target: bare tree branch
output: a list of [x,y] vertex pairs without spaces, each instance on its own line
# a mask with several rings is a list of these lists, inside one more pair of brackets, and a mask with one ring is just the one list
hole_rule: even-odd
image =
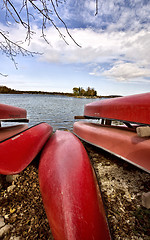
[[[3,5],[2,9],[6,9],[6,18],[7,20],[9,16],[13,19],[15,23],[20,24],[26,29],[27,29],[26,37],[23,41],[28,41],[28,45],[30,44],[32,37],[32,36],[34,32],[31,30],[32,24],[30,20],[35,20],[33,13],[38,13],[43,19],[41,24],[41,28],[42,36],[47,43],[49,44],[49,43],[46,37],[45,30],[47,26],[47,24],[51,24],[58,32],[61,38],[68,44],[66,41],[65,37],[60,30],[56,25],[51,17],[54,12],[56,16],[64,25],[67,33],[76,44],[78,45],[73,38],[69,32],[66,25],[58,14],[56,9],[54,3],[49,0],[41,0],[37,1],[31,0],[22,0],[22,3],[20,3],[20,7],[10,0],[3,0]],[[31,52],[21,46],[21,42],[15,42],[10,39],[9,32],[6,33],[6,32],[0,29],[0,35],[3,39],[0,43],[0,48],[1,52],[11,59],[13,62],[16,68],[17,68],[17,64],[15,60],[15,58],[18,54],[22,54],[24,56],[30,55],[32,56],[38,53],[32,52]],[[56,1],[56,6],[58,6],[59,1],[57,0]],[[3,75],[5,74],[0,74]]]
[[[10,40],[7,36],[7,33],[6,33],[1,30],[0,31],[0,36],[2,36],[4,40],[0,42],[0,48],[1,52],[11,59],[13,62],[17,70],[17,64],[15,60],[15,57],[19,54],[21,54],[23,56],[30,56],[28,55],[32,56],[36,54],[40,54],[38,53],[29,51],[20,45],[22,43],[20,42],[14,42]],[[5,74],[0,74],[3,75]]]
[[[20,1],[20,8],[19,6],[18,8],[19,4],[15,5],[15,3],[11,0],[3,0],[3,5],[2,9],[6,9],[6,17],[7,19],[10,15],[12,19],[13,19],[15,23],[20,24],[27,30],[26,37],[23,41],[28,41],[28,44],[30,44],[32,37],[33,33],[32,28],[32,21],[36,20],[33,14],[33,13],[37,13],[41,17],[42,17],[41,27],[41,31],[43,39],[49,44],[45,33],[45,29],[46,29],[48,24],[52,25],[58,32],[59,36],[68,44],[68,43],[65,38],[65,35],[61,32],[60,28],[56,25],[52,17],[55,16],[63,25],[66,31],[66,33],[72,40],[76,45],[80,47],[80,46],[75,40],[70,33],[66,24],[60,16],[56,8],[60,6],[58,5],[66,2],[66,0],[60,0],[62,1],[56,0],[24,0]],[[24,56],[37,54],[38,53],[28,51],[28,50],[22,47],[20,43],[24,43],[22,42],[15,42],[10,39],[9,34],[4,31],[0,29],[0,36],[5,40],[0,42],[0,48],[1,52],[11,59],[14,63],[16,68],[17,68],[17,63],[15,62],[15,58],[18,54],[22,54]],[[95,0],[96,7],[96,11],[95,15],[99,14],[98,13],[98,0]]]
[[68,30],[67,26],[63,20],[61,18],[56,10],[55,6],[53,2],[53,0],[51,0],[52,5],[55,13],[58,18],[63,24],[67,32],[67,33],[69,36],[75,43],[77,45],[80,47],[81,47],[74,39],[71,35],[69,31]]
[[[52,16],[52,13],[55,13],[56,16],[64,26],[66,30],[67,35],[73,40],[76,45],[80,47],[80,46],[75,40],[70,33],[67,27],[67,26],[60,16],[57,11],[53,0],[41,0],[37,1],[33,0],[23,0],[22,5],[20,10],[17,10],[17,7],[15,7],[11,0],[3,0],[4,5],[7,11],[7,15],[9,13],[16,23],[21,23],[22,26],[26,28],[27,28],[27,38],[30,42],[32,32],[31,31],[30,16],[34,17],[33,16],[31,12],[29,12],[28,2],[43,18],[42,27],[42,35],[44,38],[44,40],[46,36],[44,33],[44,29],[46,29],[46,23],[50,23],[58,32],[61,38],[68,44],[65,39],[65,37],[57,26],[54,22],[51,16]],[[26,20],[22,20],[24,19],[21,17],[21,13],[24,9],[26,13]],[[55,0],[56,5],[58,8],[58,4],[61,3],[62,5],[62,2]],[[39,5],[39,4],[41,4],[40,8]]]
[[[14,6],[13,3],[12,4],[10,0],[3,0],[5,6],[7,11],[9,12],[12,17],[15,21],[16,23],[20,23],[25,27],[26,27],[26,23],[23,21],[22,20],[21,16],[20,15]],[[18,18],[19,21],[17,21],[17,19],[15,17],[14,13],[15,13]],[[12,12],[10,8],[11,7],[12,8],[14,12]],[[10,6],[8,6],[9,4]]]
[[98,13],[98,0],[94,0],[96,1],[96,8],[95,17]]
[[1,76],[5,77],[9,76],[8,75],[0,73]]

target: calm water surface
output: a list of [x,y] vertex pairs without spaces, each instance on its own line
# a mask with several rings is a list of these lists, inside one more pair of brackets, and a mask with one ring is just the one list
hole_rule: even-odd
[[50,124],[53,128],[54,130],[61,129],[65,129],[72,130],[74,121],[74,116],[77,115],[83,115],[84,107],[85,104],[88,103],[98,100],[99,99],[91,99],[77,98],[62,96],[46,95],[42,95],[34,94],[36,95],[28,94],[0,94],[0,103],[8,104],[11,105],[24,108],[27,110],[27,113],[29,121],[29,126],[36,124],[40,122],[46,122]]

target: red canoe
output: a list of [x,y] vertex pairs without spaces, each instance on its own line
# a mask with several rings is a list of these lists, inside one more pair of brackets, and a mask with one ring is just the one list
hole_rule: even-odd
[[15,121],[13,120],[17,121],[16,120],[28,121],[27,118],[27,112],[26,110],[21,108],[8,105],[4,104],[0,104],[0,121]]
[[142,137],[144,138],[139,137],[135,131],[125,127],[109,126],[92,123],[82,122],[75,122],[74,125],[73,130],[74,132],[78,137],[91,144],[101,148],[113,154],[114,154],[123,159],[150,173],[150,138],[148,137]]
[[29,164],[36,156],[42,148],[49,137],[52,133],[52,127],[46,123],[41,123],[29,128],[25,124],[20,126],[20,125],[16,126],[8,127],[3,128],[2,126],[0,129],[0,174],[15,174],[20,172],[26,168]]
[[49,140],[45,146],[41,156],[39,167],[39,176],[40,188],[44,205],[53,236],[55,240],[77,240],[81,239],[96,240],[105,240],[110,239],[110,236],[102,200],[101,196],[94,172],[92,168],[87,154],[80,140],[70,132],[61,131],[57,131]]
[[21,124],[19,125],[9,126],[5,127],[1,127],[0,130],[0,144],[3,140],[7,140],[5,139],[12,137],[13,135],[17,135],[16,134],[21,132],[22,131],[23,131],[28,128],[28,125],[26,124]]
[[99,118],[104,118],[114,120],[119,120],[136,123],[145,124],[150,125],[150,93],[146,93],[144,94],[138,94],[130,96],[120,97],[111,99],[107,99],[98,101],[85,105],[84,112],[84,116],[88,117]]

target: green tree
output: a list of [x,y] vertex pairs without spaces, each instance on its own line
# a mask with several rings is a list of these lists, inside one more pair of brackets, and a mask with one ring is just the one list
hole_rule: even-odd
[[73,94],[76,96],[80,95],[79,94],[79,88],[75,87],[73,89]]
[[78,87],[74,87],[73,90],[73,94],[76,96],[97,96],[97,91],[93,90],[95,89],[93,88],[88,87],[86,92],[82,87],[76,88]]
[[80,96],[84,96],[85,95],[85,91],[82,87],[80,91]]
[[85,93],[86,96],[97,96],[97,91],[93,90],[95,89],[93,88],[88,87],[86,92]]

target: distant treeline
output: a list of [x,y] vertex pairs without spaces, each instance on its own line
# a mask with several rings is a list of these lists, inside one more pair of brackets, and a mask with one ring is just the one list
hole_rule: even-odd
[[79,97],[77,96],[82,97],[89,97],[104,98],[108,98],[121,97],[121,95],[117,95],[101,96],[97,96],[97,91],[93,88],[88,87],[87,90],[85,90],[81,87],[74,87],[73,90],[73,95]]
[[0,93],[7,94],[42,94],[46,95],[44,94],[51,95],[60,95],[69,96],[73,96],[73,93],[69,93],[57,92],[53,92],[37,91],[21,91],[12,89],[5,86],[0,86]]
[[97,91],[94,90],[96,89],[88,87],[87,90],[85,90],[81,87],[77,88],[78,87],[74,87],[73,90],[74,97],[75,96],[81,96],[92,97],[96,97],[97,95]]
[[9,88],[5,86],[0,86],[0,94],[35,94],[52,95],[58,95],[74,97],[74,96],[77,97],[89,97],[93,98],[91,97],[104,98],[108,98],[121,97],[120,95],[116,95],[102,96],[97,96],[97,91],[93,90],[95,89],[93,88],[88,87],[87,90],[85,90],[81,87],[78,88],[76,87],[73,88],[73,93],[54,92],[37,91],[21,91]]
[[20,93],[20,92],[13,89],[9,88],[5,86],[0,86],[0,93],[9,94],[15,94]]

